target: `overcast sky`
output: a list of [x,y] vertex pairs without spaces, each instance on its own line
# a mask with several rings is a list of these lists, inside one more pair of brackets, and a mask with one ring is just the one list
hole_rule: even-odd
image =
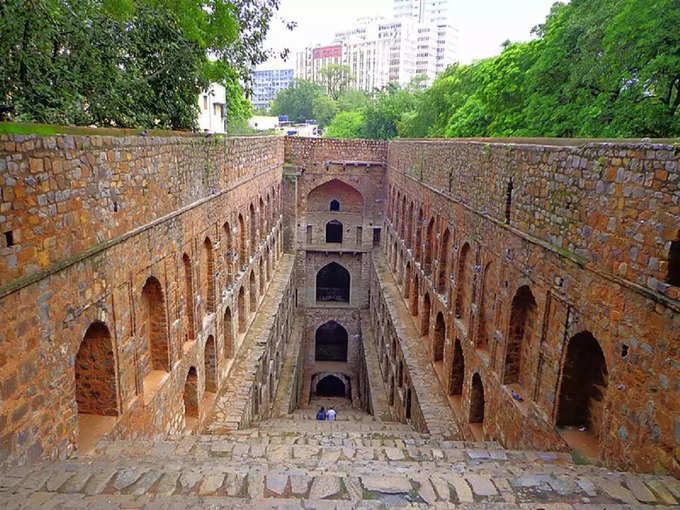
[[[498,54],[504,40],[525,41],[531,38],[530,29],[544,20],[555,0],[451,0],[451,21],[459,32],[457,51],[459,60],[464,63]],[[292,32],[285,30],[281,22],[274,22],[265,46],[279,50],[290,47],[292,55],[287,62],[273,61],[263,64],[260,68],[288,67],[295,68],[294,51],[316,43],[330,43],[335,32],[352,26],[352,21],[357,17],[381,15],[391,17],[393,0],[282,0],[279,18],[298,21],[298,27]]]

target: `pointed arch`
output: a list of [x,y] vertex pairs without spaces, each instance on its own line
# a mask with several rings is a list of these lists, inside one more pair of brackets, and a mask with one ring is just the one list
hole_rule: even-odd
[[342,325],[332,319],[318,327],[315,333],[315,361],[326,361],[347,362],[348,346],[348,335],[347,331]]
[[567,350],[561,374],[560,388],[556,421],[556,426],[580,426],[585,425],[596,437],[600,438],[605,409],[604,407],[608,382],[608,373],[606,359],[598,341],[589,331],[582,331],[571,338],[567,346]]
[[242,267],[247,264],[247,241],[246,228],[245,221],[242,214],[239,214],[238,217],[239,241],[239,265]]
[[422,207],[419,208],[418,217],[416,223],[415,245],[414,250],[414,256],[416,261],[421,261],[422,245],[423,217],[423,211]]
[[316,277],[316,302],[341,302],[350,303],[350,274],[348,270],[336,262],[331,262],[319,270]]
[[187,331],[185,340],[193,340],[195,337],[194,297],[193,286],[192,267],[190,259],[187,253],[184,253],[182,258],[183,262],[185,295],[184,297],[185,305],[185,312],[187,316]]
[[116,372],[112,339],[108,327],[103,322],[95,321],[89,326],[82,339],[75,358],[75,398],[79,414],[88,414],[104,416],[119,416],[119,409],[117,395]]
[[449,270],[448,269],[448,259],[450,248],[450,239],[451,237],[449,228],[447,226],[442,237],[438,282],[437,287],[439,294],[446,294]]
[[223,320],[224,348],[224,359],[230,359],[233,357],[233,353],[234,345],[233,346],[234,338],[233,325],[232,314],[230,308],[226,307]]
[[259,266],[259,293],[260,295],[264,295],[265,285],[264,262],[264,257],[260,257]]
[[147,376],[152,370],[169,371],[170,363],[169,349],[167,333],[164,296],[160,282],[155,277],[151,276],[147,279],[142,291],[143,314],[141,314],[140,333],[146,340],[146,350],[142,355],[141,364],[143,377]]
[[471,274],[468,266],[471,258],[470,253],[470,245],[466,241],[461,248],[458,264],[458,270],[456,278],[456,295],[455,312],[456,318],[466,320],[469,307]]
[[421,327],[421,335],[426,337],[426,341],[429,341],[430,318],[431,312],[431,303],[430,296],[429,292],[426,292],[423,299],[423,305]]
[[233,238],[231,228],[229,222],[225,222],[223,226],[223,230],[225,250],[224,256],[226,275],[226,279],[227,285],[232,285],[234,277],[233,262],[236,255],[234,248]]
[[449,394],[453,396],[458,396],[462,395],[465,373],[465,363],[464,356],[460,340],[456,338],[454,345],[451,367],[449,387]]
[[246,329],[247,321],[246,309],[245,302],[245,290],[242,285],[239,290],[237,301],[238,315],[238,333],[244,333]]
[[418,315],[419,301],[419,288],[420,284],[417,272],[414,270],[413,283],[413,288],[411,293],[410,304],[410,309],[411,315],[416,316]]
[[213,246],[209,237],[206,237],[203,244],[203,266],[205,269],[205,275],[206,279],[205,283],[206,311],[209,313],[214,312],[216,308],[215,285],[215,272],[213,250]]
[[404,274],[403,289],[403,297],[408,299],[410,294],[411,276],[411,268],[410,261],[407,261],[405,268]]
[[184,407],[186,426],[190,431],[193,431],[197,421],[199,414],[198,378],[196,368],[192,366],[188,371],[185,380],[183,396]]
[[257,245],[257,241],[258,237],[257,232],[257,215],[255,207],[252,202],[249,207],[250,227],[250,248],[249,252],[251,256],[255,253]]
[[484,419],[485,402],[483,382],[479,373],[475,373],[472,378],[470,389],[470,399],[469,422],[482,424]]
[[414,220],[414,204],[411,200],[409,207],[407,217],[408,223],[407,228],[406,239],[406,243],[407,247],[411,248],[412,247]]
[[503,384],[524,383],[523,378],[524,374],[523,365],[525,356],[522,351],[529,348],[536,317],[537,304],[529,287],[525,285],[520,287],[516,292],[512,301],[509,327],[507,337],[507,343],[503,379]]
[[313,188],[307,195],[307,212],[327,212],[332,209],[333,201],[337,202],[339,211],[342,203],[342,212],[349,213],[362,214],[364,209],[364,199],[362,193],[353,186],[339,179],[332,179]]
[[254,270],[251,270],[249,278],[249,286],[250,306],[249,313],[255,313],[257,306],[257,298],[258,300],[255,274]]
[[435,363],[443,362],[444,354],[444,349],[446,337],[446,326],[442,312],[439,312],[436,317],[432,350],[433,355],[433,359]]
[[426,241],[424,259],[424,269],[427,274],[431,274],[432,270],[432,253],[435,241],[434,232],[434,218],[430,218],[426,231]]
[[218,364],[215,341],[213,335],[209,335],[206,341],[204,352],[205,385],[205,392],[215,393],[217,390],[217,376]]
[[266,236],[265,225],[265,211],[264,202],[261,196],[259,199],[258,210],[259,237],[260,241],[264,240]]

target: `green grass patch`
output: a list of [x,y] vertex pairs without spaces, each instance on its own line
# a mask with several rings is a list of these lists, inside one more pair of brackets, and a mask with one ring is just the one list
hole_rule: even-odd
[[577,465],[588,465],[592,463],[590,458],[583,453],[582,451],[578,450],[572,450],[571,453],[572,458],[573,462]]

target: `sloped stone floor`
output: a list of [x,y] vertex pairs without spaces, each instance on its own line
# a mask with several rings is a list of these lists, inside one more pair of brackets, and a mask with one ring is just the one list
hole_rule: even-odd
[[[342,400],[314,400],[310,407],[225,436],[216,435],[190,436],[162,441],[144,440],[100,442],[92,455],[0,471],[0,509],[34,508],[145,509],[188,508],[384,508],[388,507],[577,510],[612,510],[648,508],[679,508],[680,482],[670,477],[612,472],[602,468],[574,464],[568,455],[553,452],[509,451],[492,442],[466,442],[441,440],[414,431],[408,425],[380,420],[354,409]],[[336,423],[315,421],[317,408],[331,404],[339,411]]]

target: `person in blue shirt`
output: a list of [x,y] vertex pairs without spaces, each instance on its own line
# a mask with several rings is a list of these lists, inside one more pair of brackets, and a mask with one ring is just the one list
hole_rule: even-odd
[[322,421],[326,420],[326,412],[324,407],[321,407],[319,411],[317,412],[316,419],[320,421]]

